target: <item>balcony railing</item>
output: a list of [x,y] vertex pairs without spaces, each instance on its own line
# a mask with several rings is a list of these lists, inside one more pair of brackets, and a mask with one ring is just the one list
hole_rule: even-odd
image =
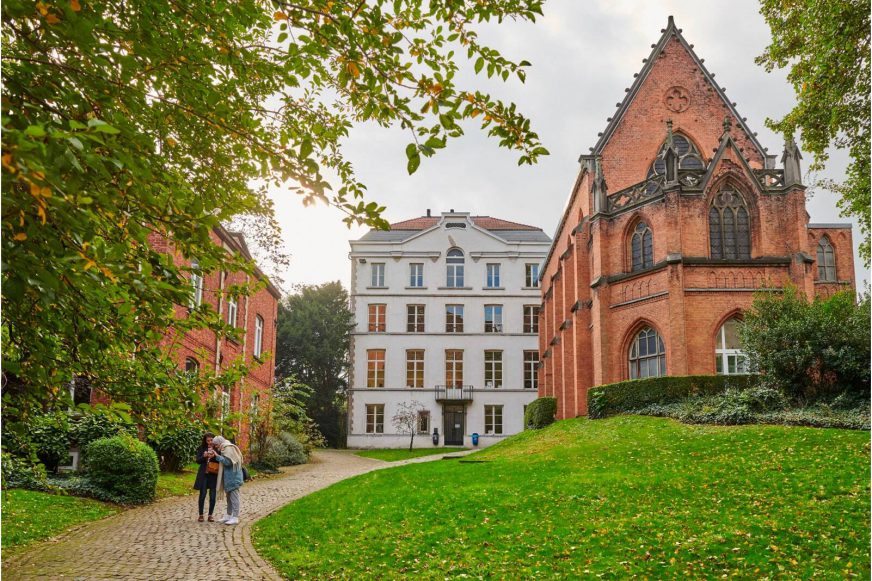
[[437,402],[470,402],[473,398],[473,385],[454,386],[438,385],[435,388]]

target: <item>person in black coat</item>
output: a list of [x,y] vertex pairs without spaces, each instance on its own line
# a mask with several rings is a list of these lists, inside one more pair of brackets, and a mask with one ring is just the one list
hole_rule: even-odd
[[213,513],[216,504],[217,470],[213,473],[209,473],[207,466],[211,463],[213,467],[218,466],[218,462],[214,458],[215,454],[211,446],[214,434],[208,432],[205,433],[200,447],[197,452],[196,459],[199,466],[194,485],[194,489],[199,490],[199,497],[198,501],[199,513],[198,522],[204,522],[204,507],[207,490],[209,494],[209,505],[208,522],[214,522]]

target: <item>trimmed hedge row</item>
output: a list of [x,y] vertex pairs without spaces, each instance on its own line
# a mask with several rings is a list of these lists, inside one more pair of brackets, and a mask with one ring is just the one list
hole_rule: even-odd
[[621,413],[632,412],[651,405],[674,403],[693,395],[711,395],[721,393],[728,389],[744,390],[757,384],[757,375],[700,375],[698,376],[667,376],[632,380],[594,387],[588,391],[588,411],[590,419],[598,419]]
[[538,429],[546,427],[555,421],[557,406],[557,401],[555,397],[540,397],[529,404],[526,409],[524,419],[526,429]]

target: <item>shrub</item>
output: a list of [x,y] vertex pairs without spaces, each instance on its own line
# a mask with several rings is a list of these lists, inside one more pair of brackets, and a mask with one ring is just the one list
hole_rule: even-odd
[[703,376],[670,376],[639,379],[598,386],[588,390],[588,413],[593,420],[620,413],[634,412],[651,405],[674,403],[693,395],[706,395],[720,393],[729,388],[743,390],[757,383],[757,377],[750,375],[707,375]]
[[180,427],[173,429],[164,429],[157,433],[150,434],[147,438],[147,442],[155,451],[158,457],[160,468],[164,470],[177,472],[182,470],[186,464],[194,461],[196,452],[201,442],[203,431],[199,424]]
[[796,400],[809,400],[848,391],[868,398],[870,374],[870,302],[868,293],[858,304],[854,292],[846,291],[809,302],[803,293],[788,287],[783,293],[758,296],[745,316],[741,331],[742,343],[753,363],[770,384]]
[[158,474],[158,461],[155,452],[146,444],[127,435],[123,435],[95,440],[87,445],[85,456],[88,480],[95,485],[97,498],[123,504],[132,504],[143,503],[153,500],[155,496]]
[[135,426],[116,417],[98,413],[88,413],[79,418],[73,425],[71,431],[71,438],[80,448],[84,452],[90,443],[96,440],[113,437],[122,434],[126,434],[132,437],[137,435]]
[[252,466],[260,470],[275,471],[278,467],[304,464],[308,462],[308,455],[303,444],[299,441],[295,435],[287,432],[283,432],[275,436],[270,436],[266,440],[264,449],[258,450],[257,461],[252,463]]
[[2,468],[2,488],[23,488],[35,490],[47,490],[49,487],[45,467],[40,463],[25,457],[17,456],[4,452],[0,458],[0,468]]
[[528,429],[540,429],[545,427],[554,422],[557,410],[557,400],[553,397],[540,397],[529,404],[526,409],[524,416],[525,427]]
[[281,432],[278,436],[280,440],[284,443],[288,450],[287,464],[282,465],[296,465],[308,463],[308,452],[305,446],[295,435],[288,432]]
[[70,447],[70,436],[71,428],[67,414],[62,412],[34,416],[28,423],[28,433],[33,449],[47,470],[51,472],[56,472],[59,465],[68,458]]

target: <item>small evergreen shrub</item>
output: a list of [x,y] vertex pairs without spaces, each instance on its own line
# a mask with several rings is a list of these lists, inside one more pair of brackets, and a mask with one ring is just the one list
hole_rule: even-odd
[[286,459],[288,463],[282,465],[296,465],[308,463],[308,452],[305,446],[295,435],[288,432],[281,432],[278,436],[280,440],[284,443],[288,450],[288,455]]
[[57,472],[58,466],[68,459],[70,447],[70,436],[71,428],[67,414],[62,412],[34,416],[28,423],[28,434],[34,451],[49,472]]
[[34,490],[49,490],[45,467],[40,463],[25,457],[17,456],[4,452],[0,457],[0,471],[2,471],[2,488],[22,488]]
[[621,413],[633,412],[652,405],[674,403],[693,395],[707,395],[721,393],[727,389],[744,390],[757,383],[757,377],[752,375],[703,375],[699,376],[669,376],[640,379],[598,386],[588,390],[588,412],[591,419],[598,419]]
[[194,461],[196,452],[201,442],[203,431],[199,425],[189,425],[172,429],[164,429],[158,433],[150,434],[147,439],[148,444],[154,449],[158,457],[160,468],[166,471],[179,472],[189,463]]
[[554,422],[557,410],[557,400],[553,397],[540,397],[529,404],[526,409],[524,416],[525,429],[540,429],[545,427]]
[[265,471],[274,471],[281,467],[308,463],[308,455],[305,447],[294,434],[287,432],[282,432],[277,435],[269,436],[263,444],[264,448],[257,451],[257,461],[251,463],[254,468]]
[[85,453],[87,477],[95,487],[95,497],[122,504],[137,504],[151,501],[155,498],[158,473],[158,459],[153,449],[146,444],[128,435],[123,435],[95,440],[88,445]]
[[98,413],[87,413],[81,417],[72,425],[70,434],[73,442],[84,452],[90,443],[99,439],[108,438],[122,434],[126,434],[132,437],[137,437],[136,427],[129,423],[125,423],[121,419]]

